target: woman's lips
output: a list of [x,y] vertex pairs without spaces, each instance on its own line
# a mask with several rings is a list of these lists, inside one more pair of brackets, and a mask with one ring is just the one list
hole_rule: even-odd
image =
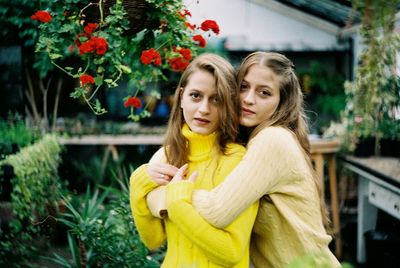
[[249,109],[243,108],[242,109],[242,113],[246,115],[250,115],[257,114],[255,112]]
[[195,120],[198,124],[203,125],[210,123],[210,121],[206,119],[200,118],[195,118]]

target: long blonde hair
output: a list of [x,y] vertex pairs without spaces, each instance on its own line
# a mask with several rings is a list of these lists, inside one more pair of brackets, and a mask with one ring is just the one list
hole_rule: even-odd
[[193,73],[200,70],[208,72],[214,76],[216,83],[217,96],[219,100],[218,105],[219,126],[216,131],[217,135],[217,147],[220,153],[225,153],[226,143],[234,142],[238,133],[239,115],[240,108],[238,94],[238,89],[235,77],[235,72],[233,67],[227,60],[220,56],[215,54],[206,53],[198,56],[192,61],[182,75],[174,95],[174,102],[169,119],[166,136],[164,143],[165,153],[168,163],[179,167],[188,162],[188,153],[187,140],[182,134],[182,128],[185,121],[183,115],[181,108],[181,97],[190,78]]
[[324,225],[328,224],[327,212],[325,202],[322,197],[322,181],[317,175],[312,166],[310,156],[310,145],[308,137],[309,131],[306,115],[304,111],[303,94],[297,77],[294,71],[294,64],[285,56],[279,53],[258,51],[250,54],[243,61],[239,69],[237,77],[238,83],[240,86],[251,65],[258,65],[266,67],[272,70],[276,75],[280,77],[280,101],[276,110],[270,118],[256,126],[250,135],[250,139],[257,135],[263,128],[270,126],[278,126],[283,127],[291,131],[298,141],[303,151],[306,160],[310,168],[319,194],[321,211]]

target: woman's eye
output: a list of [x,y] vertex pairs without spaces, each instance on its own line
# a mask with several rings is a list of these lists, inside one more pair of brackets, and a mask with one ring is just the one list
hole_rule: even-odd
[[260,95],[265,96],[269,96],[272,94],[267,90],[260,90],[259,93]]
[[193,92],[194,93],[190,93],[189,96],[194,100],[198,100],[200,98],[200,94]]
[[212,98],[212,102],[215,103],[219,103],[219,98],[220,97],[216,96]]
[[248,85],[244,84],[243,83],[240,87],[241,92],[242,91],[247,89],[248,87]]

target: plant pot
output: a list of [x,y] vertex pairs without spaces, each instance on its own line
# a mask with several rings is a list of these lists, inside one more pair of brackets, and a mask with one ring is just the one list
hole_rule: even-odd
[[[129,30],[126,31],[125,34],[134,34],[140,31],[148,26],[148,18],[146,18],[146,10],[150,8],[149,3],[145,0],[124,0],[122,4],[124,8],[127,13],[126,18],[129,22]],[[100,20],[100,14],[98,4],[97,6],[98,1],[91,1],[94,5],[89,6],[84,12],[85,20],[85,24],[90,22],[94,23],[98,23]],[[103,0],[103,18],[107,17],[110,13],[110,9],[116,2],[116,0]]]
[[390,139],[383,139],[380,141],[381,151],[381,156],[385,156],[394,157],[400,158],[400,140]]
[[369,157],[373,155],[374,155],[375,142],[375,138],[364,138],[366,139],[362,139],[356,144],[356,148],[354,152],[354,155],[358,157]]

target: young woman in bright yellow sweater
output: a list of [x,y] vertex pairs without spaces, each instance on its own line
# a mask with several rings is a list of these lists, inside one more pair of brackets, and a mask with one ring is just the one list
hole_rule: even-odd
[[[251,247],[251,259],[254,266],[259,268],[270,267],[285,267],[295,260],[309,254],[315,254],[321,257],[315,267],[337,267],[341,265],[328,248],[331,238],[324,229],[325,208],[321,199],[319,181],[311,165],[309,149],[308,130],[303,110],[303,97],[292,62],[284,56],[277,53],[256,52],[251,54],[243,61],[238,73],[238,81],[240,85],[240,98],[242,111],[239,123],[250,133],[247,151],[243,159],[221,184],[209,191],[201,190],[194,191],[192,198],[193,205],[203,218],[215,226],[222,228],[230,224],[241,213],[257,200],[261,201],[252,236]],[[164,205],[158,200],[163,200],[163,190],[161,186],[149,195],[148,202],[155,216]],[[173,176],[176,171],[173,167],[163,166],[169,176]],[[151,161],[157,162],[161,159],[155,158]]]
[[161,172],[153,174],[148,165],[143,165],[132,173],[130,183],[130,197],[132,213],[137,229],[142,240],[149,249],[159,248],[167,239],[167,251],[162,267],[249,267],[249,250],[251,230],[258,210],[258,201],[256,200],[228,225],[223,228],[216,228],[203,219],[191,204],[191,195],[194,189],[210,190],[219,184],[229,174],[242,158],[245,152],[244,147],[234,143],[237,132],[239,110],[237,87],[233,67],[224,59],[219,56],[211,54],[204,54],[197,57],[188,67],[182,76],[175,94],[174,105],[171,113],[164,147],[160,151],[164,162],[177,166],[183,166],[193,178],[194,170],[203,178],[189,184],[182,180],[182,172],[180,177],[170,182],[166,188],[166,205],[168,212],[168,217],[162,219],[152,216],[146,202],[146,197],[149,192],[157,187],[159,183],[166,180],[165,175]]

